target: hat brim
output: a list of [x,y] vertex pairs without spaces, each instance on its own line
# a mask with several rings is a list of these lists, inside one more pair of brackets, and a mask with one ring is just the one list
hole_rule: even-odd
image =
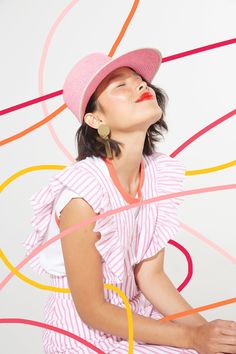
[[129,52],[122,55],[118,57],[113,59],[100,68],[90,79],[85,87],[81,97],[81,103],[79,113],[79,118],[82,123],[83,118],[86,107],[90,98],[99,85],[106,76],[114,70],[120,67],[129,67],[133,69],[138,73],[143,76],[145,80],[151,82],[155,76],[159,68],[162,61],[162,54],[158,49],[154,48],[141,48]]

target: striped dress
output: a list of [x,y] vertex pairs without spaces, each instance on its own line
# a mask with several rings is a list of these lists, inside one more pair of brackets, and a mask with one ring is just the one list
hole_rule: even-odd
[[[185,172],[185,167],[183,163],[161,152],[156,152],[149,156],[143,155],[140,167],[139,186],[135,197],[126,192],[119,180],[111,161],[107,159],[93,156],[77,162],[67,167],[51,178],[49,184],[33,195],[31,199],[33,210],[32,226],[33,230],[23,243],[27,250],[27,256],[36,247],[42,244],[60,232],[58,225],[61,211],[72,198],[80,197],[87,201],[98,214],[143,200],[170,193],[182,191]],[[164,317],[144,296],[136,284],[133,271],[135,265],[145,259],[153,256],[167,245],[168,241],[176,235],[179,229],[179,222],[177,216],[177,206],[182,202],[183,197],[178,197],[173,198],[138,206],[104,218],[97,220],[93,232],[100,232],[101,237],[95,244],[96,248],[102,257],[103,283],[112,284],[118,287],[126,294],[132,311],[138,314],[155,319]],[[45,323],[58,327],[71,332],[86,340],[104,352],[118,354],[128,353],[128,343],[126,339],[97,330],[85,324],[80,318],[75,307],[70,293],[51,292],[45,305]],[[39,273],[50,277],[52,286],[68,288],[67,280],[61,246],[61,240],[57,240],[30,260],[30,265]],[[56,354],[95,353],[95,351],[76,340],[51,330],[44,330],[42,340],[45,353]],[[196,350],[149,344],[141,341],[134,341],[134,353],[140,354],[161,353],[188,353],[197,354]],[[104,294],[106,301],[118,306],[125,308],[123,301],[117,293],[104,288]]]

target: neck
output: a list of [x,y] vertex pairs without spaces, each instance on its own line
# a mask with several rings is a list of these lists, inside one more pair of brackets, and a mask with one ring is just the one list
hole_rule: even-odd
[[[110,160],[120,181],[124,187],[128,192],[137,191],[137,187],[139,182],[140,170],[141,161],[143,160],[143,144],[132,144],[129,139],[129,145],[130,149],[125,148],[121,147],[122,152],[119,157],[113,156],[114,157]],[[117,139],[118,141],[122,140]],[[131,148],[132,145],[132,150]]]

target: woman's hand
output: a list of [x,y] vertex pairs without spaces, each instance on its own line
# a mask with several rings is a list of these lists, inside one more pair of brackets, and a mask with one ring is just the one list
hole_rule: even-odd
[[217,319],[207,323],[193,328],[193,341],[194,349],[200,354],[209,354],[236,353],[236,322],[225,320]]

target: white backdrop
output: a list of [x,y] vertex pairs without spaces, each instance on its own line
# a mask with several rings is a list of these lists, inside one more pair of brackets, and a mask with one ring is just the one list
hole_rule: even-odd
[[[0,70],[1,109],[62,89],[63,82],[68,71],[75,62],[88,53],[101,51],[108,55],[134,3],[127,0],[74,1],[56,0],[44,1],[28,0],[0,0],[1,63]],[[170,130],[159,145],[157,150],[170,154],[184,142],[206,126],[235,109],[235,96],[236,88],[235,61],[236,47],[234,43],[162,63],[153,83],[163,88],[169,96],[166,120]],[[184,202],[179,209],[179,218],[183,226],[175,239],[189,251],[193,261],[193,277],[181,293],[194,308],[226,299],[235,297],[236,256],[235,189],[186,196]],[[125,33],[115,52],[114,57],[133,49],[144,47],[157,47],[164,57],[235,38],[236,0],[164,0],[141,0]],[[30,166],[47,165],[69,165],[76,156],[75,133],[78,128],[77,118],[67,109],[50,121],[53,130],[46,124],[24,136],[1,146],[1,184],[14,174]],[[1,195],[1,249],[13,265],[17,265],[26,255],[21,243],[31,231],[31,221],[32,212],[29,200],[32,194],[48,183],[50,177],[59,170],[38,170],[20,175],[4,188]],[[234,115],[197,139],[180,152],[175,158],[183,161],[189,171],[219,166],[235,160],[235,141],[236,131]],[[1,318],[23,318],[43,322],[43,308],[49,292],[34,287],[14,276],[1,291]],[[1,324],[0,335],[1,351],[5,354],[42,354],[41,328],[22,324]],[[37,123],[64,103],[61,96],[17,110],[1,117],[1,141]],[[211,172],[185,176],[185,190],[235,183],[236,169],[234,165],[230,167]],[[187,273],[187,263],[182,253],[168,244],[165,263],[166,271],[176,286],[180,285]],[[218,318],[236,320],[236,303],[201,312],[209,321]],[[38,275],[26,264],[20,271],[30,278],[47,285],[47,277]],[[218,251],[196,236],[197,232],[218,246]],[[8,275],[9,269],[1,262],[1,281]],[[187,226],[192,228],[194,232],[187,231]]]

